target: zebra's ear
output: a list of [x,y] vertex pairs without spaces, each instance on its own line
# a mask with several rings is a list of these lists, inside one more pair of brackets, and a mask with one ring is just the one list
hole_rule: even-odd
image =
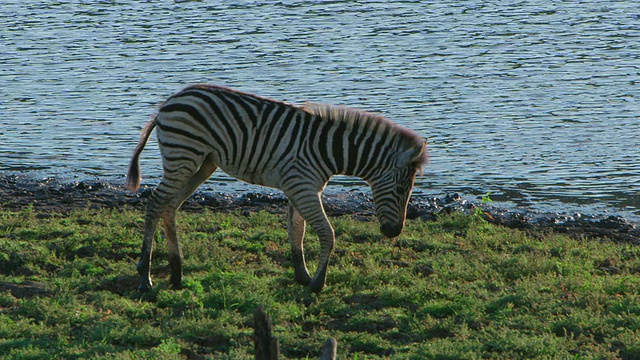
[[416,163],[421,165],[424,164],[426,157],[426,141],[423,141],[422,146],[414,148],[410,148],[400,153],[398,157],[397,165],[399,168],[403,168],[407,166],[412,163]]

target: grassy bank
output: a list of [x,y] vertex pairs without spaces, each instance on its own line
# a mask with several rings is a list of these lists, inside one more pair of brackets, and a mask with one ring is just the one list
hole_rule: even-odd
[[[338,357],[344,359],[600,358],[640,358],[640,306],[639,291],[640,249],[636,246],[596,240],[576,240],[554,234],[529,234],[487,224],[478,217],[455,214],[430,222],[410,221],[400,238],[389,240],[379,234],[376,221],[358,221],[347,217],[332,219],[338,239],[327,281],[328,287],[317,296],[293,282],[284,217],[263,212],[246,215],[205,212],[178,215],[179,229],[185,257],[185,289],[167,289],[168,269],[164,239],[159,238],[153,260],[154,291],[145,295],[138,294],[135,270],[141,238],[143,213],[128,211],[79,211],[68,215],[40,214],[27,210],[20,212],[0,212],[0,353],[7,358],[253,358],[253,311],[261,304],[272,317],[282,353],[287,358],[317,358],[323,341],[331,335],[338,340]],[[313,266],[319,248],[312,232],[307,237],[308,258]]]

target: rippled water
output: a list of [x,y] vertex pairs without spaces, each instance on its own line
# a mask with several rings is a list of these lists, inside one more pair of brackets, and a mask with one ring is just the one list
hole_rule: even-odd
[[[418,186],[422,195],[456,191],[473,197],[490,191],[493,199],[528,208],[575,211],[609,209],[640,216],[640,8],[635,0],[609,2],[485,1],[263,1],[221,2],[23,1],[3,0],[0,14],[0,171],[74,179],[100,179],[121,182],[141,128],[158,103],[187,84],[204,82],[220,84],[296,103],[311,101],[338,103],[383,113],[397,122],[414,129],[429,139],[432,160]],[[143,175],[148,183],[156,183],[161,169],[157,149],[153,143],[143,155]],[[219,172],[209,187],[243,188]],[[338,179],[337,184],[352,186],[351,179]]]

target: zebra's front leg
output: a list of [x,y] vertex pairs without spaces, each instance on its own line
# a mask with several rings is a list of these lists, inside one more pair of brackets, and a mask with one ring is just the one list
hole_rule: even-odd
[[330,224],[322,205],[320,191],[313,189],[304,190],[299,188],[294,191],[284,191],[301,217],[307,221],[312,226],[319,238],[321,245],[318,267],[314,276],[309,285],[312,292],[317,293],[321,291],[324,286],[326,278],[329,259],[334,247],[335,239],[334,231]]
[[318,294],[323,288],[325,284],[329,260],[333,250],[335,242],[335,234],[323,210],[322,211],[323,219],[319,219],[311,223],[319,238],[321,247],[317,270],[310,284],[311,291]]
[[312,279],[307,269],[304,253],[303,243],[304,239],[306,222],[292,204],[290,202],[288,216],[288,235],[291,246],[292,258],[295,274],[295,280],[302,285],[309,285]]

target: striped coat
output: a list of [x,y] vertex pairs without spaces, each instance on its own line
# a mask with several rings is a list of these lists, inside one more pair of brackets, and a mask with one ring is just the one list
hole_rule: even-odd
[[[344,107],[319,104],[294,105],[213,85],[197,85],[188,87],[169,98],[160,108],[158,113],[146,126],[132,158],[126,184],[132,190],[139,187],[139,156],[155,126],[163,162],[163,178],[148,200],[144,241],[138,269],[141,275],[141,289],[146,291],[151,285],[149,274],[152,240],[157,222],[162,217],[169,244],[172,285],[179,286],[182,276],[182,256],[175,232],[175,211],[188,196],[218,168],[231,176],[250,183],[281,189],[290,200],[289,219],[289,235],[297,281],[311,286],[312,291],[320,291],[324,285],[328,261],[334,245],[335,236],[322,207],[320,195],[328,180],[334,175],[341,174],[361,177],[371,185],[382,233],[393,238],[402,230],[408,200],[416,173],[427,161],[426,142],[414,133],[393,123],[382,116]],[[316,230],[321,242],[320,264],[313,280],[308,273],[303,254],[303,241],[306,221]]]

